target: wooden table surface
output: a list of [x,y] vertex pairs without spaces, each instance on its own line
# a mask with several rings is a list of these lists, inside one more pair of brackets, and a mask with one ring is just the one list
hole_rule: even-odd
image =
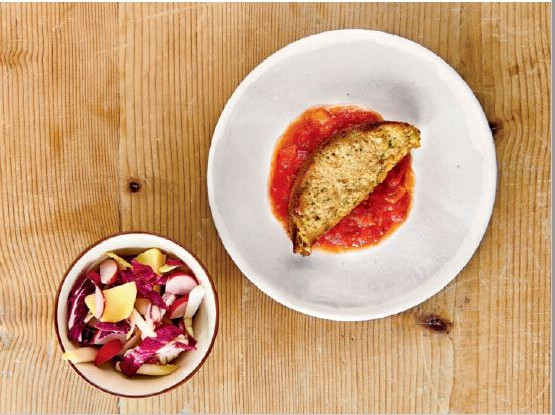
[[[148,4],[1,5],[0,10],[0,357],[0,412],[128,413],[251,412],[363,412],[550,413],[550,249],[551,245],[550,194],[550,4]],[[222,108],[240,81],[263,59],[286,44],[310,34],[341,28],[377,29],[405,36],[431,49],[459,71],[481,102],[494,132],[499,172],[496,204],[486,236],[470,263],[448,287],[421,305],[397,316],[369,322],[341,323],[319,320],[291,311],[268,298],[243,276],[222,247],[211,218],[206,189],[206,166],[211,136]],[[214,352],[193,380],[161,396],[144,399],[120,399],[101,392],[84,382],[62,359],[53,326],[55,292],[66,267],[85,246],[106,235],[125,230],[152,231],[168,235],[193,249],[215,277],[220,296],[222,319]],[[444,323],[437,332],[424,323],[434,315]],[[141,189],[132,193],[133,182]]]

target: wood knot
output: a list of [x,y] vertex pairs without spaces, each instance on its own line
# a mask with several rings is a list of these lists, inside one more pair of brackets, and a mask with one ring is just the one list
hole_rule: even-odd
[[515,65],[511,65],[508,69],[511,76],[517,76],[519,73],[519,69],[517,64],[513,64]]
[[441,332],[447,334],[451,331],[453,323],[435,314],[429,314],[419,318],[418,324],[423,326],[428,329],[437,332]]
[[140,191],[141,187],[141,183],[136,180],[130,180],[128,184],[128,188],[131,193],[135,193]]
[[496,133],[500,130],[502,129],[502,127],[499,123],[495,122],[489,122],[489,127],[491,130],[493,136],[495,137]]

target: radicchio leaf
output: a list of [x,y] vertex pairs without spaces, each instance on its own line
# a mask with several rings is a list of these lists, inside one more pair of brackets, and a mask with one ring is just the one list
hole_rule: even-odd
[[150,266],[146,265],[140,263],[134,259],[131,262],[132,266],[132,270],[135,276],[139,279],[143,280],[148,281],[152,280],[157,277],[157,275]]
[[96,286],[100,288],[102,288],[101,285],[101,279],[100,274],[94,271],[89,271],[87,274],[88,279]]
[[196,349],[197,340],[196,339],[192,337],[187,333],[188,342],[188,346],[194,348],[192,349]]
[[151,281],[142,279],[137,277],[135,273],[129,270],[122,270],[120,274],[122,281],[126,283],[129,282],[134,281],[136,285],[137,289],[138,296],[149,299],[151,303],[156,305],[164,309],[167,309],[167,306],[158,292],[154,291],[153,287],[155,282],[156,281]]
[[169,363],[179,356],[181,352],[189,350],[193,350],[196,348],[184,342],[187,342],[187,340],[182,334],[162,348],[154,355],[149,359],[148,363],[152,363],[164,365]]
[[144,363],[149,364],[155,364],[159,365],[161,364],[159,359],[157,355],[156,354],[152,356]]
[[107,343],[113,340],[117,340],[123,343],[126,341],[126,334],[117,332],[104,331],[98,330],[92,339],[91,343],[95,345],[102,345]]
[[94,324],[94,327],[99,330],[110,332],[121,333],[127,334],[131,328],[130,323],[126,320],[115,323],[107,322],[101,322],[99,321]]
[[186,266],[186,264],[182,261],[178,259],[167,258],[166,260],[166,264],[170,266]]
[[83,281],[74,288],[69,296],[68,303],[69,314],[68,321],[69,339],[75,341],[82,341],[81,333],[85,325],[84,320],[88,312],[88,308],[85,303],[84,300],[86,296],[94,292],[95,288],[95,285],[88,276],[82,280]]
[[168,307],[161,297],[160,293],[154,290],[152,285],[142,284],[140,281],[137,285],[137,289],[140,294],[144,297],[149,299],[153,305],[155,305],[165,310],[168,308]]
[[129,269],[124,269],[119,272],[121,281],[124,283],[126,283],[131,282],[136,280],[136,278],[132,271],[128,270]]
[[196,342],[193,344],[180,342],[176,342],[175,345],[177,347],[181,350],[183,351],[194,350],[196,349]]
[[79,344],[82,345],[88,345],[94,342],[94,338],[96,334],[96,331],[92,328],[88,326],[84,325],[79,336]]
[[154,283],[160,285],[164,285],[167,283],[168,277],[169,276],[163,275],[159,275],[161,276],[157,276],[154,280]]
[[150,358],[166,345],[184,332],[180,328],[173,325],[164,325],[156,330],[156,337],[147,337],[136,347],[127,351],[124,355],[119,367],[123,373],[128,376],[134,375],[142,364],[146,363]]

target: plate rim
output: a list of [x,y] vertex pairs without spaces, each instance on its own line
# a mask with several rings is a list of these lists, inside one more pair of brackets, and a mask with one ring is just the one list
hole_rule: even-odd
[[[228,254],[246,278],[265,294],[284,306],[309,316],[335,321],[368,321],[398,314],[420,304],[437,294],[459,275],[475,254],[488,228],[496,198],[497,178],[497,160],[493,136],[483,109],[472,90],[456,70],[434,52],[420,44],[406,38],[382,31],[361,29],[342,29],[321,32],[299,39],[279,49],[267,57],[246,75],[234,91],[224,106],[212,135],[207,164],[207,185],[209,204],[212,216],[218,235]],[[446,269],[441,268],[434,275],[441,274],[441,278],[429,278],[409,293],[410,298],[396,306],[385,307],[381,312],[351,312],[340,309],[330,312],[312,309],[291,302],[276,295],[258,274],[250,266],[234,243],[215,203],[216,193],[213,180],[215,149],[224,136],[223,132],[231,112],[248,87],[256,81],[267,69],[290,56],[293,52],[311,42],[327,45],[350,40],[378,40],[395,43],[408,48],[413,48],[417,55],[428,59],[443,69],[455,83],[455,87],[469,97],[475,112],[483,134],[489,141],[484,140],[484,147],[486,151],[486,176],[484,180],[484,190],[483,204],[477,216],[481,216],[481,220],[472,222],[470,227],[476,227],[473,233],[466,236],[458,250],[453,254],[452,259],[442,265],[452,265]]]

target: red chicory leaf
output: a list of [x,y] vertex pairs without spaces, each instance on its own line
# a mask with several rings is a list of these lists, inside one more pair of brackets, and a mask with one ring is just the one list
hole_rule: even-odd
[[84,300],[86,296],[94,292],[95,288],[95,284],[86,276],[81,282],[81,283],[74,287],[68,299],[68,328],[69,332],[68,337],[74,341],[81,341],[82,339],[81,333],[85,325],[84,320],[88,312],[88,308],[85,303]]
[[132,267],[132,271],[137,278],[142,280],[149,281],[157,277],[157,275],[150,266],[146,265],[140,263],[134,259],[131,262]]
[[131,376],[135,374],[141,365],[148,361],[152,356],[178,336],[184,332],[181,329],[173,325],[168,324],[160,327],[156,331],[156,337],[147,337],[136,347],[127,351],[124,355],[119,367],[123,373],[128,376]]

